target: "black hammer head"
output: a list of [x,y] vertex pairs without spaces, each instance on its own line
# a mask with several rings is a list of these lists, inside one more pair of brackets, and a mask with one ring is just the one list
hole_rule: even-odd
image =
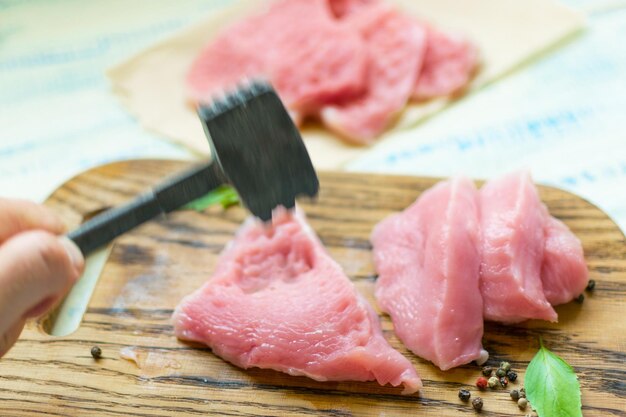
[[215,100],[211,104],[200,106],[198,110],[205,132],[210,143],[215,161],[219,163],[226,177],[235,188],[246,207],[256,216],[265,221],[271,219],[273,209],[280,205],[290,209],[295,206],[295,198],[300,195],[315,196],[319,188],[318,179],[300,134],[278,96],[269,84],[257,81],[242,86],[235,91]]

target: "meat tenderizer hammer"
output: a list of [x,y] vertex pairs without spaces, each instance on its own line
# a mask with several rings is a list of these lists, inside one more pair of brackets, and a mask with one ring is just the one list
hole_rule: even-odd
[[314,197],[319,189],[318,179],[300,134],[273,88],[268,83],[256,81],[246,84],[205,106],[199,106],[198,113],[212,150],[212,160],[195,166],[168,179],[164,182],[127,203],[104,212],[87,221],[67,235],[86,255],[120,235],[151,219],[174,210],[206,194],[223,184],[232,184],[243,203],[254,215],[264,221],[271,219],[273,209],[280,205],[290,209],[294,207],[296,197],[303,195]]

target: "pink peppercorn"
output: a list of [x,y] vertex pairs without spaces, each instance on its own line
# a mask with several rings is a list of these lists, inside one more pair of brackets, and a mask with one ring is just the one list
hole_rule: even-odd
[[488,381],[487,379],[483,377],[479,377],[476,382],[476,386],[480,389],[482,390],[486,389],[488,385]]

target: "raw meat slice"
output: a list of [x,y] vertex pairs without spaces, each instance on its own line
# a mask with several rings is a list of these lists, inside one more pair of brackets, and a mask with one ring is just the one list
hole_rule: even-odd
[[467,86],[478,64],[478,52],[474,45],[466,39],[460,36],[443,32],[429,27],[427,34],[426,49],[423,66],[419,69],[419,73],[412,97],[419,100],[429,99],[434,97],[450,95],[458,92]]
[[336,18],[341,19],[352,14],[359,11],[365,7],[371,7],[372,5],[376,5],[382,1],[379,0],[328,0],[329,7],[332,13]]
[[209,102],[213,96],[221,93],[225,90],[231,90],[244,79],[250,77],[266,77],[267,57],[263,55],[250,53],[251,47],[248,42],[240,41],[239,38],[246,38],[246,33],[255,27],[251,21],[246,20],[236,24],[225,31],[203,49],[193,62],[187,74],[187,95],[192,102],[196,103]]
[[583,292],[588,283],[588,272],[580,240],[559,220],[547,214],[544,224],[545,243],[541,273],[543,289],[547,300],[553,305],[558,305],[571,301]]
[[481,291],[483,298],[485,319],[499,322],[512,323],[523,321],[527,319],[538,319],[557,321],[557,314],[545,297],[540,274],[545,242],[543,230],[546,209],[541,202],[528,172],[518,172],[487,182],[480,190],[480,201],[482,236]]
[[366,86],[366,51],[364,43],[358,34],[343,26],[326,22],[309,31],[296,30],[287,40],[271,64],[270,70],[273,83],[286,105],[304,115],[316,115],[325,104],[345,101],[364,93]]
[[390,314],[396,334],[409,349],[421,357],[430,360],[441,369],[446,370],[476,360],[481,356],[483,327],[482,300],[479,287],[480,245],[478,210],[478,194],[472,182],[464,178],[455,178],[438,184],[422,194],[416,202],[402,213],[393,215],[379,223],[373,231],[372,238],[375,263],[379,276],[376,285],[376,298],[381,308]]
[[302,116],[314,113],[327,103],[346,99],[362,93],[365,89],[366,59],[365,47],[358,33],[335,22],[324,0],[284,0],[274,3],[264,12],[247,18],[227,28],[202,51],[191,67],[187,79],[189,94],[194,101],[207,101],[215,94],[233,87],[244,78],[261,77],[269,79],[274,85],[287,107]]
[[335,131],[351,142],[359,144],[369,143],[385,129],[405,106],[413,90],[425,50],[425,29],[414,20],[383,4],[379,6],[363,8],[360,12],[350,15],[341,21],[347,26],[355,28],[362,36],[367,46],[368,58],[367,90],[364,95],[342,105],[331,105],[323,108],[321,112],[322,122],[330,129]]
[[403,384],[405,393],[413,393],[421,387],[421,381],[410,362],[387,343],[383,336],[378,319],[371,307],[359,296],[355,288],[338,264],[331,259],[301,214],[291,215],[283,210],[275,214],[273,226],[269,227],[251,220],[244,224],[233,241],[225,250],[221,256],[212,279],[181,302],[174,313],[175,331],[179,338],[202,342],[210,346],[215,354],[242,368],[256,367],[273,369],[293,375],[304,375],[319,381],[334,380],[378,381],[382,385],[389,383],[395,386]]

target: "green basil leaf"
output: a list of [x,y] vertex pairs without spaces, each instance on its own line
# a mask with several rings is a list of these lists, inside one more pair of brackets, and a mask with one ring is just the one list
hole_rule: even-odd
[[540,340],[541,348],[531,361],[526,372],[524,383],[527,397],[530,403],[537,412],[539,417],[582,417],[580,385],[573,368],[561,358],[544,347]]
[[227,186],[221,186],[207,194],[181,207],[181,209],[194,210],[201,212],[210,206],[218,203],[222,205],[222,207],[226,208],[239,202],[239,198],[234,188]]

